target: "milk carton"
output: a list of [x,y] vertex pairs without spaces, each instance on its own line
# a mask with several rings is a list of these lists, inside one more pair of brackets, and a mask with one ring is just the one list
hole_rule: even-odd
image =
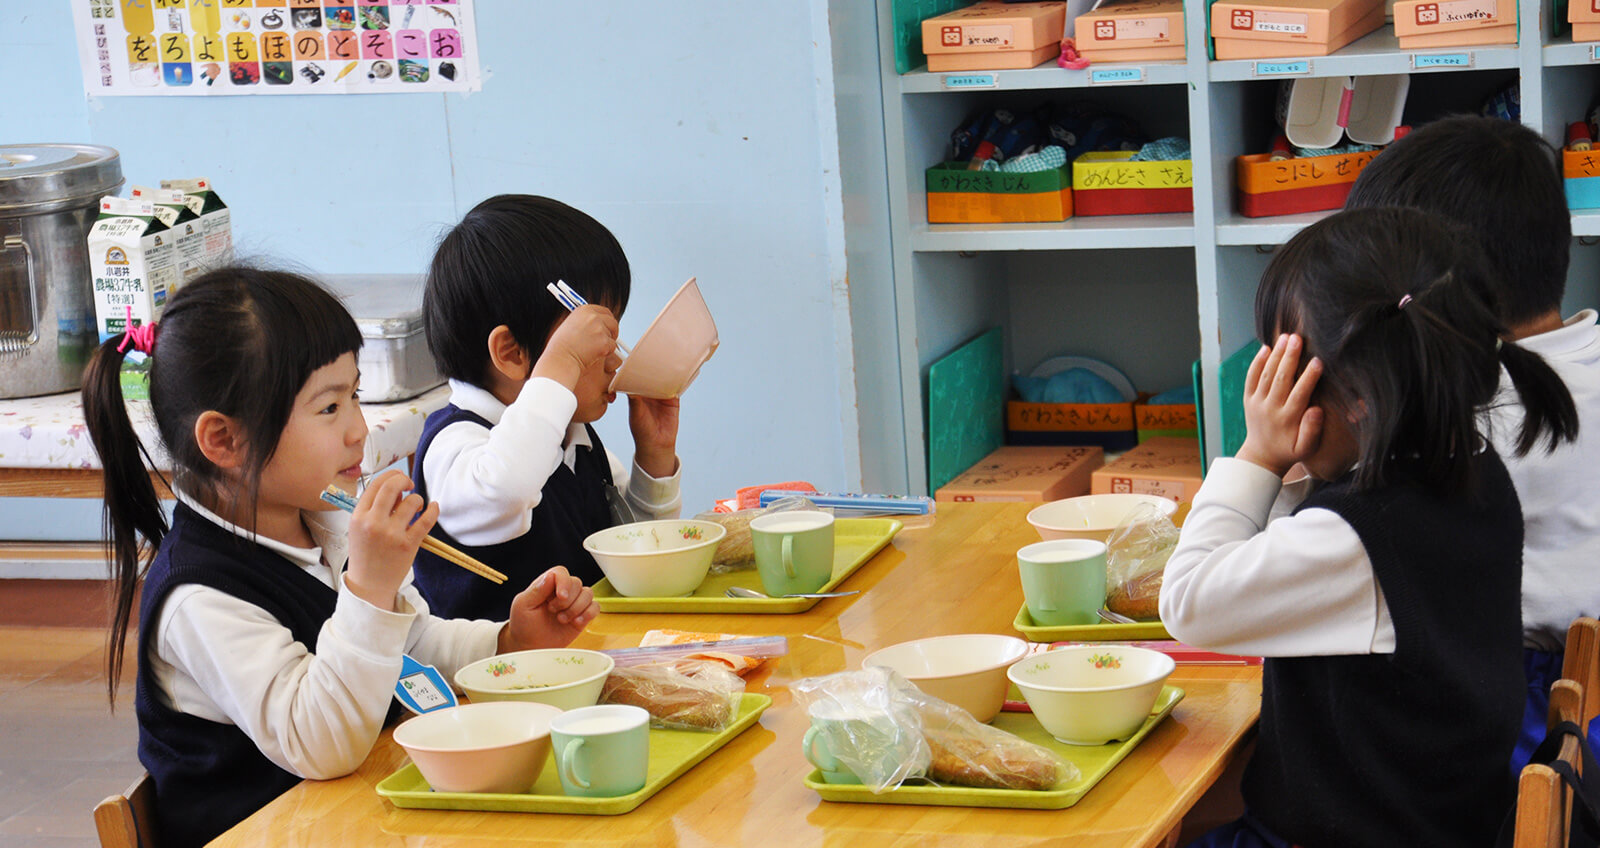
[[134,327],[157,320],[178,279],[178,259],[172,233],[157,214],[155,205],[152,201],[102,197],[98,216],[87,237],[93,283],[97,333],[102,342],[126,329],[131,312]]
[[198,276],[210,267],[206,253],[205,233],[198,210],[201,204],[198,198],[191,198],[179,189],[157,189],[136,185],[130,192],[134,200],[149,200],[155,204],[155,213],[172,232],[178,258],[178,286]]
[[216,192],[208,179],[161,180],[161,188],[182,191],[189,199],[191,205],[200,217],[200,227],[205,236],[205,268],[209,269],[229,264],[233,259],[233,246],[231,228],[231,211]]

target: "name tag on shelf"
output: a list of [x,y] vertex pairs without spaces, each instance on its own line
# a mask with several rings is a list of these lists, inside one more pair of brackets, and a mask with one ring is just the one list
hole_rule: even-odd
[[1143,82],[1145,78],[1145,69],[1141,67],[1119,67],[1117,68],[1091,69],[1089,77],[1090,84],[1122,84]]
[[1412,69],[1451,68],[1473,68],[1474,61],[1472,52],[1458,53],[1424,54],[1412,54],[1411,59]]
[[1260,76],[1306,75],[1312,72],[1312,61],[1308,60],[1282,61],[1258,61],[1253,64],[1253,75]]
[[997,86],[997,75],[992,73],[965,73],[963,74],[945,74],[942,81],[943,87],[950,90],[973,89],[980,88],[993,88]]
[[1600,44],[1597,44],[1590,47],[1590,62],[1600,62]]

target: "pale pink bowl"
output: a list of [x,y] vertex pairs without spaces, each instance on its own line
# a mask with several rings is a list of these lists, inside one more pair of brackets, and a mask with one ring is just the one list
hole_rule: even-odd
[[690,278],[672,297],[639,339],[619,368],[610,385],[610,391],[649,398],[669,399],[680,396],[694,380],[703,364],[711,358],[719,343],[716,326],[694,279]]
[[433,790],[443,792],[498,793],[527,793],[536,782],[551,749],[549,723],[563,712],[557,707],[533,702],[499,701],[466,704],[419,715],[395,727],[393,739],[405,749]]

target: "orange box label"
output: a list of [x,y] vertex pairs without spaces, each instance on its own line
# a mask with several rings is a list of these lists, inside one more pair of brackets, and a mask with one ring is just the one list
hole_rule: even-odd
[[1270,154],[1256,154],[1238,157],[1236,173],[1239,188],[1247,193],[1256,194],[1317,186],[1354,182],[1364,168],[1380,151],[1368,151],[1360,153],[1330,156],[1302,157],[1270,162]]

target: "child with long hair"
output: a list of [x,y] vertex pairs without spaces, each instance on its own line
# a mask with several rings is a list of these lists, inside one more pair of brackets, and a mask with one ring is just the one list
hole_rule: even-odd
[[[1262,709],[1257,745],[1244,774],[1245,818],[1200,839],[1204,846],[1490,846],[1515,794],[1504,767],[1516,739],[1522,703],[1520,580],[1522,514],[1506,468],[1480,430],[1480,412],[1493,401],[1504,368],[1526,411],[1514,450],[1547,450],[1576,436],[1577,412],[1559,378],[1540,357],[1506,340],[1482,258],[1465,232],[1416,209],[1374,208],[1341,212],[1304,229],[1277,252],[1256,293],[1256,331],[1265,344],[1247,371],[1244,403],[1248,434],[1237,455],[1212,464],[1166,568],[1160,600],[1162,618],[1174,638],[1211,649],[1265,656]],[[1298,462],[1312,477],[1284,485],[1283,478]]]
[[[1517,457],[1512,450],[1523,416],[1514,391],[1502,377],[1502,399],[1490,409],[1487,436],[1503,456],[1522,505],[1524,517],[1522,624],[1527,696],[1521,735],[1510,766],[1518,774],[1546,733],[1551,685],[1561,677],[1567,627],[1576,617],[1600,615],[1600,504],[1593,496],[1593,473],[1600,464],[1600,329],[1595,308],[1562,317],[1572,235],[1559,151],[1532,129],[1516,122],[1477,116],[1455,116],[1428,123],[1387,148],[1365,168],[1351,190],[1347,206],[1408,206],[1432,212],[1469,229],[1487,257],[1500,317],[1519,346],[1543,356],[1571,392],[1583,427],[1583,436],[1554,450]],[[1591,746],[1600,746],[1600,722],[1588,729]]]
[[[413,473],[418,489],[441,508],[434,535],[515,578],[559,564],[590,585],[604,576],[582,543],[589,534],[627,521],[678,517],[681,501],[676,443],[680,401],[629,396],[628,417],[634,444],[633,464],[625,466],[606,449],[593,425],[617,398],[608,388],[621,360],[616,352],[617,324],[631,292],[628,262],[617,239],[593,217],[551,198],[502,194],[482,201],[444,236],[432,261],[424,295],[424,325],[430,349],[451,390],[449,405],[428,417],[415,454]],[[416,562],[416,583],[441,614],[499,618],[512,599],[503,586],[485,584],[424,550]],[[545,288],[561,279],[590,303],[570,313]]]
[[[166,846],[202,845],[304,778],[331,778],[350,773],[365,759],[385,723],[406,653],[451,677],[461,665],[501,651],[568,645],[597,613],[592,594],[561,568],[543,573],[515,598],[508,623],[436,619],[408,579],[413,557],[436,516],[399,471],[381,475],[368,486],[349,516],[319,498],[329,484],[357,484],[367,428],[357,402],[359,330],[342,305],[318,285],[290,273],[227,267],[202,275],[176,292],[157,326],[132,328],[99,346],[84,376],[83,401],[89,432],[105,470],[105,515],[116,595],[107,662],[113,702],[135,595],[140,587],[136,701],[140,759],[156,783],[158,830]],[[150,406],[178,501],[169,526],[142,457],[151,458],[128,419],[118,373],[128,345],[151,352]]]

